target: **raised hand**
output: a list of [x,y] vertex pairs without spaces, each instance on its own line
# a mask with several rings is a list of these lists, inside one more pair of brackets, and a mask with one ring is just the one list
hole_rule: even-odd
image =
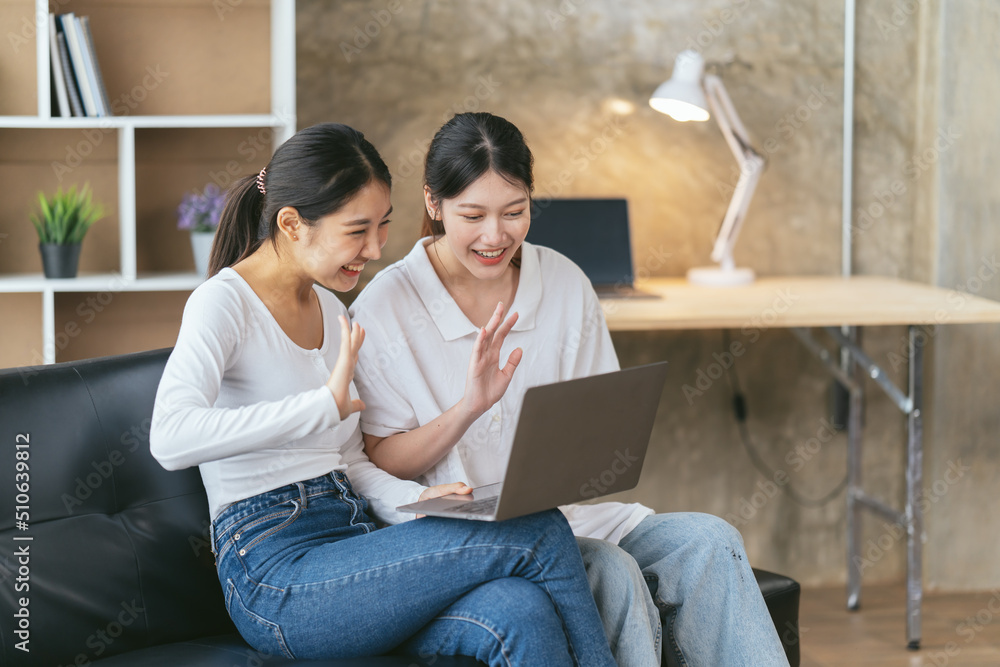
[[326,385],[330,390],[336,402],[341,420],[346,419],[350,414],[363,410],[366,405],[359,399],[352,399],[350,395],[350,385],[353,378],[359,350],[364,340],[365,334],[364,330],[356,321],[351,328],[346,318],[342,314],[339,318],[341,329],[341,344],[336,364]]
[[516,312],[501,324],[504,308],[502,302],[498,304],[486,327],[480,329],[475,342],[468,367],[465,393],[461,402],[462,409],[475,419],[482,415],[500,399],[508,388],[514,372],[523,355],[521,348],[514,349],[503,368],[499,368],[500,350],[507,335],[517,321],[518,316]]

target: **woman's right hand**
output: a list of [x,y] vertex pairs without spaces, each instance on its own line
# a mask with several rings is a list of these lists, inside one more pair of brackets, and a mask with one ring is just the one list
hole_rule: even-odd
[[453,494],[464,495],[468,494],[472,492],[472,488],[461,482],[444,484],[428,487],[422,492],[418,498],[419,501],[440,497]]
[[[462,495],[471,494],[473,488],[463,483],[459,482],[432,486],[427,488],[418,496],[418,501],[421,501],[453,494]],[[421,514],[416,514],[414,518],[419,519],[427,515]]]
[[364,340],[365,333],[362,327],[356,322],[351,327],[348,323],[347,318],[341,315],[339,319],[341,327],[341,344],[336,363],[331,375],[326,384],[333,395],[342,421],[354,412],[362,411],[365,407],[364,403],[359,399],[352,399],[350,395],[350,385],[353,379],[359,350]]
[[513,374],[523,355],[522,349],[518,348],[511,352],[504,367],[499,369],[500,350],[507,335],[517,321],[518,316],[516,312],[501,325],[504,308],[503,303],[499,303],[486,327],[480,329],[473,347],[468,369],[465,393],[461,402],[462,410],[476,420],[501,398],[509,386]]

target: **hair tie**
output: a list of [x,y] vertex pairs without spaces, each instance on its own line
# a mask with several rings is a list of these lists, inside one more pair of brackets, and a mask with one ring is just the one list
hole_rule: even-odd
[[256,179],[257,187],[262,195],[266,195],[265,181],[266,171],[266,166],[260,170],[260,171]]

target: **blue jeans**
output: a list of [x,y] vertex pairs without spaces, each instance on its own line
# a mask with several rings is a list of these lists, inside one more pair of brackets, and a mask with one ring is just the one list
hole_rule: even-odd
[[658,667],[661,663],[661,626],[660,613],[651,596],[642,571],[633,557],[611,542],[594,538],[576,537],[586,570],[589,584],[600,614],[613,656],[619,667]]
[[[621,540],[618,546],[635,560],[646,580],[653,600],[663,616],[664,659],[667,664],[685,666],[767,667],[788,666],[788,661],[749,564],[739,532],[728,523],[712,515],[697,513],[667,513],[647,517]],[[636,637],[635,646],[647,645],[648,623],[645,628],[640,613],[637,622],[625,629],[621,642],[629,641],[628,636]],[[632,664],[655,664],[637,659]],[[629,596],[621,595],[621,604]]]
[[587,581],[578,548],[564,516],[554,510],[498,523],[425,518],[377,530],[366,513],[367,501],[356,494],[343,472],[333,473],[276,489],[228,506],[213,523],[213,541],[227,609],[242,637],[260,652],[298,658],[354,657],[390,653],[469,655],[491,665],[614,665]]

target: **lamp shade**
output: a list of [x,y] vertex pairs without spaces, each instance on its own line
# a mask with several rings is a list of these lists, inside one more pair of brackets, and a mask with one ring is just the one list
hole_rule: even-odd
[[686,50],[678,54],[671,78],[659,86],[648,101],[652,108],[679,121],[705,121],[709,119],[708,103],[702,85],[702,79],[704,71],[704,60],[700,54],[692,50]]

